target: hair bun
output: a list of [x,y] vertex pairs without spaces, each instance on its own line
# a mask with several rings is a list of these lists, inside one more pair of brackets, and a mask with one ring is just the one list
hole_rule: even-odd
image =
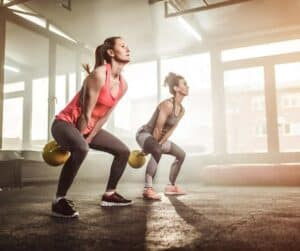
[[168,83],[172,82],[175,78],[176,80],[177,75],[175,73],[171,72],[169,72],[164,81],[164,86],[168,85]]

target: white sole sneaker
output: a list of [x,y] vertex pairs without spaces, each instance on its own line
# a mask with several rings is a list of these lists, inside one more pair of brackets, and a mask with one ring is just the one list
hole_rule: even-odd
[[52,211],[52,214],[50,214],[54,217],[63,218],[75,218],[79,217],[79,212],[76,212],[72,215],[65,215],[57,213]]
[[177,192],[164,192],[165,195],[186,195],[186,193],[182,192],[181,193]]
[[162,199],[160,196],[159,198],[157,197],[158,198],[148,197],[143,195],[143,199],[145,200],[152,201],[161,201]]
[[128,206],[133,204],[134,203],[133,201],[126,203],[119,203],[113,202],[101,201],[100,205],[103,207],[111,207],[120,206],[118,207],[124,206]]

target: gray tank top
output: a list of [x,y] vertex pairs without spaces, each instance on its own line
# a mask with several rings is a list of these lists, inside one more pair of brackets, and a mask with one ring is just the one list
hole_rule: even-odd
[[[173,107],[172,112],[168,117],[163,127],[162,132],[162,137],[168,131],[175,125],[178,123],[180,115],[183,109],[182,105],[181,105],[179,114],[177,117],[175,114],[175,106],[174,102],[175,102],[174,98],[170,99],[168,99],[168,101],[173,103]],[[155,127],[158,116],[160,111],[158,106],[152,116],[148,123],[143,126],[142,129],[144,132],[148,132],[152,134]]]

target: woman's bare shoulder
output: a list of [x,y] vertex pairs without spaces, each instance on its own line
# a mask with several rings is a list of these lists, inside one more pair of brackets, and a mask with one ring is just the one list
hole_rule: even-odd
[[102,77],[102,79],[106,77],[106,69],[105,65],[101,65],[103,66],[99,66],[94,69],[91,73],[92,74],[90,74],[92,78],[101,79]]
[[166,99],[162,101],[161,101],[158,107],[159,107],[159,109],[168,113],[171,113],[173,108],[173,104],[174,103],[170,102],[170,99]]
[[106,70],[105,66],[99,66],[90,73],[85,79],[83,84],[88,88],[91,88],[96,90],[102,87],[105,82],[106,76]]

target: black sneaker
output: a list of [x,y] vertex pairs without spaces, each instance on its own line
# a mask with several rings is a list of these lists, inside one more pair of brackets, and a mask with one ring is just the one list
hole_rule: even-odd
[[112,193],[114,194],[108,195],[104,194],[102,197],[101,206],[105,207],[106,206],[127,206],[133,204],[133,202],[132,200],[128,200],[126,199],[116,192]]
[[71,218],[77,217],[79,216],[79,212],[74,209],[74,204],[72,201],[65,198],[61,198],[58,202],[53,202],[52,205],[52,215],[56,217]]

